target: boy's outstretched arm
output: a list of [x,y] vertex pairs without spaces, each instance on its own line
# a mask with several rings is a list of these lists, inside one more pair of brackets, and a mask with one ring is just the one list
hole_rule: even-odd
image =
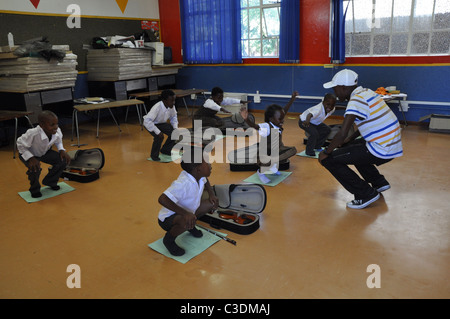
[[163,193],[159,198],[158,200],[159,204],[160,204],[170,210],[183,217],[185,221],[185,225],[186,229],[192,229],[196,226],[195,225],[197,219],[195,215],[179,206],[171,200],[168,196]]
[[291,98],[288,103],[284,106],[284,110],[285,114],[287,114],[290,108],[295,100],[298,95],[299,97],[299,95],[298,91],[294,91],[292,94]]
[[248,125],[253,128],[257,130],[261,129],[260,128],[259,125],[258,125],[250,120],[248,117],[248,111],[246,107],[245,106],[240,109],[240,113],[243,118]]

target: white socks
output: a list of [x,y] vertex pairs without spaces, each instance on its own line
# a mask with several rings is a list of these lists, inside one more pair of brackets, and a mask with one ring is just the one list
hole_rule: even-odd
[[270,182],[270,179],[264,174],[266,173],[275,175],[279,176],[281,174],[278,170],[278,165],[279,164],[275,163],[268,169],[263,170],[266,172],[262,173],[261,173],[259,169],[257,172],[258,176],[262,183],[266,184]]
[[260,170],[258,170],[257,173],[259,177],[259,178],[261,181],[262,182],[265,184],[269,183],[270,181],[270,180],[265,174],[260,172]]

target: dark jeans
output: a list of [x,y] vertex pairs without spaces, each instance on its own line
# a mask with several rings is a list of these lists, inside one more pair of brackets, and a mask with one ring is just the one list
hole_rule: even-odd
[[[66,167],[66,163],[65,160],[61,160],[60,153],[51,149],[41,157],[34,157],[38,160],[47,164],[52,165],[47,174],[42,181],[42,184],[49,186],[57,186],[58,181],[63,171]],[[29,191],[34,194],[40,191],[41,186],[39,180],[42,169],[38,170],[40,171],[34,172],[28,170],[27,172],[28,178],[30,182],[30,187]],[[20,160],[28,167],[26,161],[20,156]]]
[[167,123],[159,123],[161,124],[156,124],[156,127],[164,134],[168,136],[164,145],[161,147],[163,141],[164,140],[157,137],[158,135],[153,132],[148,131],[154,138],[154,139],[151,150],[151,158],[158,158],[160,152],[166,155],[170,155],[172,150],[172,149],[176,143],[176,141],[171,139],[171,135],[174,130],[171,124]]
[[315,155],[314,149],[318,149],[322,147],[331,131],[330,127],[323,123],[317,125],[311,124],[306,128],[303,123],[300,119],[299,121],[298,126],[306,131],[309,135],[306,146],[306,154],[311,155]]
[[[322,161],[322,165],[339,181],[344,188],[355,196],[355,199],[365,199],[372,195],[375,189],[381,186],[388,184],[384,176],[380,174],[376,167],[392,160],[393,159],[382,159],[375,156],[370,153],[366,146],[366,141],[362,138],[356,140],[341,148],[334,150],[331,155]],[[354,165],[362,177],[361,179],[357,173],[350,169],[348,165]]]

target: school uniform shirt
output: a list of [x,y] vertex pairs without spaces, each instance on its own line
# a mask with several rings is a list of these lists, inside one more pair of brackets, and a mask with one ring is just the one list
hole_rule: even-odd
[[[207,183],[207,179],[203,177],[197,182],[195,178],[190,174],[183,170],[178,177],[164,193],[167,197],[171,199],[174,203],[188,211],[194,214],[200,205],[203,192],[205,184]],[[158,217],[162,222],[168,217],[176,213],[163,206],[159,212]]]
[[358,127],[358,129],[362,136],[367,142],[367,148],[374,156],[385,159],[389,159],[399,157],[403,155],[403,151],[401,137],[401,130],[399,122],[396,116],[382,98],[382,97],[371,90],[360,87],[357,87],[352,93],[344,115],[352,114],[357,116],[355,123]]
[[282,129],[270,122],[268,123],[265,122],[263,123],[258,124],[259,128],[258,132],[261,137],[267,137],[269,136],[271,132],[271,128],[276,129],[278,130],[280,134],[282,133]]
[[22,157],[26,161],[33,157],[41,157],[47,153],[47,151],[51,149],[53,145],[56,145],[58,151],[64,150],[62,139],[63,135],[59,127],[56,133],[52,135],[50,141],[47,135],[42,128],[38,125],[37,127],[27,130],[22,136],[17,139],[17,148]]
[[302,122],[306,121],[308,114],[311,112],[312,116],[310,120],[310,124],[317,125],[318,125],[324,122],[328,117],[334,113],[335,109],[335,108],[328,113],[326,113],[323,104],[323,102],[320,102],[320,103],[308,109],[300,115],[300,119]]
[[175,106],[168,108],[164,105],[163,101],[160,101],[152,107],[148,114],[143,117],[144,122],[143,124],[149,132],[153,132],[158,135],[161,131],[156,127],[156,124],[166,123],[169,118],[170,122],[174,129],[178,129],[178,123],[177,114]]
[[217,112],[220,111],[221,107],[223,106],[235,104],[239,104],[240,102],[240,100],[239,99],[231,98],[225,97],[227,98],[224,98],[220,106],[211,99],[206,100],[203,106],[206,108],[210,109]]

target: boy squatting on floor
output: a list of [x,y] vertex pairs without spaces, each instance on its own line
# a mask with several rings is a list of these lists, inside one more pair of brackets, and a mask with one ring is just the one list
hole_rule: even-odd
[[[166,232],[162,242],[172,255],[177,256],[184,256],[185,250],[176,244],[175,239],[187,230],[195,237],[202,237],[202,232],[195,227],[196,220],[207,213],[218,208],[218,200],[208,180],[212,170],[211,165],[205,158],[202,148],[197,147],[193,147],[184,151],[181,162],[182,171],[176,180],[161,195],[157,201],[163,206],[159,211],[158,220],[159,224]],[[205,189],[210,198],[202,200],[202,196]],[[201,155],[201,161],[196,160],[196,153]]]
[[[43,197],[40,191],[41,187],[39,180],[41,172],[40,162],[44,162],[52,166],[42,181],[42,184],[48,186],[54,191],[61,189],[57,184],[62,173],[68,164],[70,164],[70,158],[64,149],[62,140],[63,135],[58,125],[58,119],[57,115],[50,111],[42,111],[38,116],[38,126],[27,130],[22,136],[17,139],[17,147],[20,155],[19,157],[28,169],[27,173],[30,184],[29,190],[33,198]],[[58,152],[52,149],[52,145],[56,145]]]

